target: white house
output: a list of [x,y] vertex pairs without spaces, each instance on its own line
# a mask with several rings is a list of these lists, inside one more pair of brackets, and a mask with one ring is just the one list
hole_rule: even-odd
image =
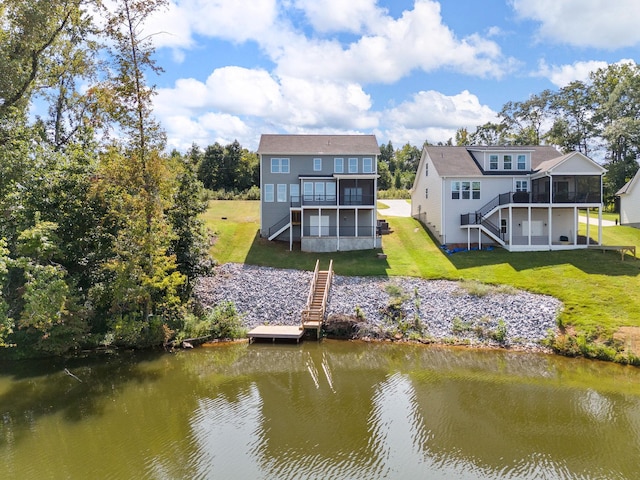
[[640,170],[638,170],[633,178],[622,187],[616,194],[620,199],[620,224],[640,228]]
[[[596,238],[599,245],[602,240],[602,179],[605,169],[578,151],[563,155],[551,146],[426,146],[423,150],[412,192],[412,215],[426,225],[434,236],[444,245],[466,246],[496,244],[510,251],[526,251],[586,248],[586,239],[578,234],[579,215],[587,217],[587,237]],[[597,216],[589,212],[597,208]]]

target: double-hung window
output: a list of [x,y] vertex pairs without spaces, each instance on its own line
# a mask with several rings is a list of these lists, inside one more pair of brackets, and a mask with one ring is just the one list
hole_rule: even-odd
[[344,173],[344,158],[334,158],[334,173]]
[[292,204],[300,204],[300,185],[298,184],[290,184],[289,187],[290,196]]
[[285,184],[277,184],[277,202],[286,202],[287,200],[287,185]]
[[289,173],[289,169],[290,165],[289,162],[289,158],[271,158],[271,173]]
[[473,181],[475,182],[471,182],[471,189],[472,199],[476,200],[481,198],[480,197],[480,182],[478,181]]
[[264,187],[264,202],[273,202],[274,200],[274,185],[272,184],[265,184]]
[[322,158],[314,158],[313,161],[313,170],[316,171],[321,171],[322,169]]
[[489,164],[490,171],[491,170],[497,170],[498,168],[498,155],[490,155]]
[[460,199],[461,186],[461,182],[457,181],[453,181],[451,185],[452,185],[452,194],[451,198],[454,199]]
[[304,202],[312,202],[313,200],[314,190],[314,186],[313,182],[307,181],[306,180],[303,184],[303,196]]
[[504,155],[503,160],[504,170],[511,170],[512,168],[512,156],[510,155]]
[[526,180],[516,180],[515,183],[515,191],[518,192],[527,192],[528,190],[528,181]]
[[425,176],[428,177],[429,175],[429,165],[426,161],[425,163]]
[[471,182],[461,182],[461,187],[462,199],[470,199],[471,197]]
[[365,157],[364,159],[363,157],[363,173],[373,173],[373,159],[369,157]]
[[349,158],[348,161],[348,173],[358,173],[358,158]]
[[518,155],[517,158],[517,169],[520,170],[525,170],[526,168],[526,156],[524,155]]

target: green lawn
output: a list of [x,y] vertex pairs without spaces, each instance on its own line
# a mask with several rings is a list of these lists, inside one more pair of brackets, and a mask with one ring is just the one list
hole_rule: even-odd
[[[250,264],[312,270],[318,257],[325,266],[333,258],[336,273],[342,275],[413,276],[432,279],[472,279],[493,284],[506,284],[538,293],[549,294],[561,300],[565,306],[560,318],[562,324],[573,327],[579,336],[597,332],[608,338],[621,326],[640,326],[640,260],[627,256],[626,261],[621,261],[619,252],[581,251],[510,253],[504,250],[462,252],[451,255],[445,254],[418,222],[410,218],[388,217],[392,233],[383,237],[383,251],[387,256],[386,260],[378,259],[373,251],[341,252],[327,254],[305,253],[299,251],[289,252],[288,245],[259,239],[259,202],[245,201],[212,201],[204,219],[217,238],[210,252],[219,263],[242,262]],[[604,244],[613,245],[636,245],[640,248],[640,230],[627,227],[603,227]]]

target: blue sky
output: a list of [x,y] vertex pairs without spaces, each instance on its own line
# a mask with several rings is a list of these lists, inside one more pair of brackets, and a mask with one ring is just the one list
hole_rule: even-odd
[[167,133],[169,146],[184,151],[194,142],[203,147],[218,141],[224,145],[236,139],[246,148],[256,149],[261,133],[375,133],[380,144],[392,141],[397,148],[408,142],[419,147],[425,141],[446,141],[462,126],[474,131],[476,126],[496,119],[495,115],[508,100],[519,101],[545,89],[557,89],[574,80],[587,80],[589,71],[620,61],[638,61],[640,2],[634,0],[172,0],[168,9],[155,15],[146,27],[156,41],[158,61],[166,73],[149,80],[158,86],[154,111]]

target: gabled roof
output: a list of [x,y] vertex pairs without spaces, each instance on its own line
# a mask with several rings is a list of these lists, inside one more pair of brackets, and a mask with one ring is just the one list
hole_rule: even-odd
[[538,173],[552,173],[554,169],[558,167],[570,159],[576,157],[582,158],[582,159],[592,163],[594,167],[603,172],[607,171],[603,167],[593,160],[585,155],[579,152],[571,152],[566,154],[559,157],[550,159],[542,162],[534,170]]
[[356,155],[380,155],[380,150],[375,135],[298,135],[262,134],[258,149],[258,154],[285,155],[345,155],[349,154]]
[[[531,153],[532,170],[538,170],[541,164],[560,157],[561,155],[554,147],[548,146],[426,146],[425,150],[440,176],[481,176],[486,174],[480,167],[480,156],[486,153],[526,152]],[[523,172],[514,171],[510,174],[522,174]]]
[[640,170],[638,170],[632,179],[627,182],[617,193],[616,191],[616,196],[624,195],[627,194],[631,193],[631,192],[636,185],[636,184],[640,182]]

